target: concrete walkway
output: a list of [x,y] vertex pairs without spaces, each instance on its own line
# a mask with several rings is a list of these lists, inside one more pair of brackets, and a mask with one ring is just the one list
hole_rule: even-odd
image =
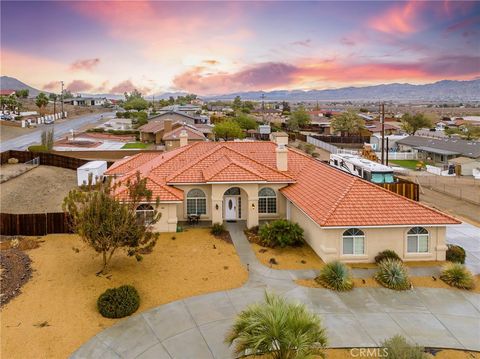
[[315,271],[296,271],[276,270],[265,267],[258,262],[244,234],[242,224],[227,224],[242,263],[249,267],[249,281],[241,288],[193,297],[167,304],[128,318],[98,334],[74,353],[71,358],[147,358],[166,359],[175,358],[184,359],[233,358],[232,351],[223,342],[226,333],[233,323],[235,316],[249,304],[263,300],[264,292],[271,291],[304,303],[312,310],[320,314],[327,329],[330,347],[377,347],[383,340],[399,333],[423,346],[432,347],[480,350],[480,295],[456,290],[429,288],[416,288],[410,291],[398,292],[383,288],[357,288],[347,293],[339,293],[324,289],[297,286],[292,280],[315,277]]

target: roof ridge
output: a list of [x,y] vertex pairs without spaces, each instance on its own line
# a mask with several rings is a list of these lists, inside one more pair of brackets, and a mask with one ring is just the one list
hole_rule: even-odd
[[359,178],[353,175],[352,180],[346,188],[345,190],[338,198],[332,206],[325,216],[325,218],[322,222],[322,226],[325,224],[338,207],[340,203],[346,196],[351,190],[356,182]]
[[129,156],[118,161],[118,163],[114,163],[111,167],[107,169],[107,171],[113,169],[114,169],[126,164],[127,163],[143,154],[148,152],[140,152],[142,153],[138,153],[132,156]]
[[234,159],[231,159],[231,162],[227,167],[231,165],[232,164],[236,165],[241,168],[264,179],[266,178],[260,173],[260,172],[253,168],[249,168],[250,166],[242,164],[242,163]]
[[[215,164],[207,168],[202,169],[202,174],[205,180],[209,180],[210,179],[230,165],[232,163],[232,159],[230,158],[226,155],[224,155],[218,160],[217,160]],[[221,166],[218,170],[207,177],[205,175],[205,171],[207,171],[213,168],[214,170],[215,165],[217,165],[220,164]],[[228,162],[224,164],[220,162],[223,161],[225,160]]]
[[[251,158],[240,152],[228,146],[227,142],[226,144],[227,148],[240,155],[245,158],[254,162],[269,169],[274,171],[291,179],[296,180],[294,177],[275,168],[269,166],[252,158]],[[238,143],[236,142],[231,142],[231,141],[228,143]],[[272,143],[274,146],[274,143],[270,141],[268,142]]]
[[158,182],[158,181],[156,178],[156,176],[152,176],[150,173],[147,177],[149,179],[153,182],[165,189],[173,195],[177,197],[178,199],[178,194],[172,189],[174,189],[183,193],[183,191],[174,187],[172,187],[168,185],[165,183]]

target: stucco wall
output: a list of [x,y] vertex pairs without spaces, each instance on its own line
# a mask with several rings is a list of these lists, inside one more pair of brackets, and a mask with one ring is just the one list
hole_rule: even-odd
[[177,207],[180,204],[174,203],[160,203],[159,208],[158,206],[157,211],[161,213],[161,217],[154,227],[155,231],[162,232],[176,232],[177,226]]
[[327,262],[334,260],[340,260],[346,262],[374,262],[374,257],[381,251],[388,249],[393,250],[405,261],[438,260],[445,260],[446,249],[445,240],[446,227],[433,227],[425,226],[429,233],[428,253],[407,253],[407,233],[410,227],[361,228],[365,235],[365,255],[343,255],[343,243],[342,236],[346,228],[325,229],[320,227],[294,205],[290,205],[291,220],[298,223],[305,230],[305,237],[307,242],[322,259]]

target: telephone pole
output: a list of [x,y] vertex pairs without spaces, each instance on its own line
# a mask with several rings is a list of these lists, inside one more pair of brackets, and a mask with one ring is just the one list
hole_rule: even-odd
[[265,123],[265,105],[264,101],[265,95],[263,92],[261,97],[262,99],[262,121],[264,125]]
[[384,164],[385,164],[385,160],[384,162],[385,156],[385,152],[384,154],[385,148],[384,150],[385,144],[385,128],[384,124],[385,120],[385,112],[384,103],[382,102],[380,106],[381,106],[381,131],[382,135],[381,144],[381,163]]
[[61,109],[62,115],[61,117],[62,119],[66,118],[64,116],[64,103],[63,99],[64,101],[63,95],[64,97],[64,81],[60,81],[61,83]]

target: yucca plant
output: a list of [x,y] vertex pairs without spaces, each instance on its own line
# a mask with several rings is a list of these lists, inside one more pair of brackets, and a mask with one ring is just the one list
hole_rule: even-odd
[[439,278],[449,285],[457,288],[471,290],[474,286],[474,279],[472,274],[464,265],[460,263],[446,263]]
[[354,285],[349,268],[344,264],[338,261],[334,261],[327,264],[320,270],[319,276],[315,278],[316,282],[329,289],[340,291],[347,291],[352,289]]
[[231,345],[235,340],[235,354],[240,355],[258,355],[269,354],[272,359],[291,359],[310,358],[315,355],[325,358],[324,350],[327,343],[326,332],[321,323],[320,317],[316,314],[308,311],[303,304],[289,302],[283,298],[276,295],[265,293],[265,303],[258,303],[251,305],[237,316],[235,323],[226,337],[225,342]]
[[404,336],[396,335],[384,341],[382,344],[383,349],[384,357],[391,359],[426,359],[430,357],[424,352],[424,348],[417,345],[413,345],[407,342]]
[[405,290],[410,288],[411,284],[408,275],[407,269],[401,261],[393,259],[385,259],[378,264],[379,270],[375,275],[375,279],[382,285],[388,288],[396,290]]

